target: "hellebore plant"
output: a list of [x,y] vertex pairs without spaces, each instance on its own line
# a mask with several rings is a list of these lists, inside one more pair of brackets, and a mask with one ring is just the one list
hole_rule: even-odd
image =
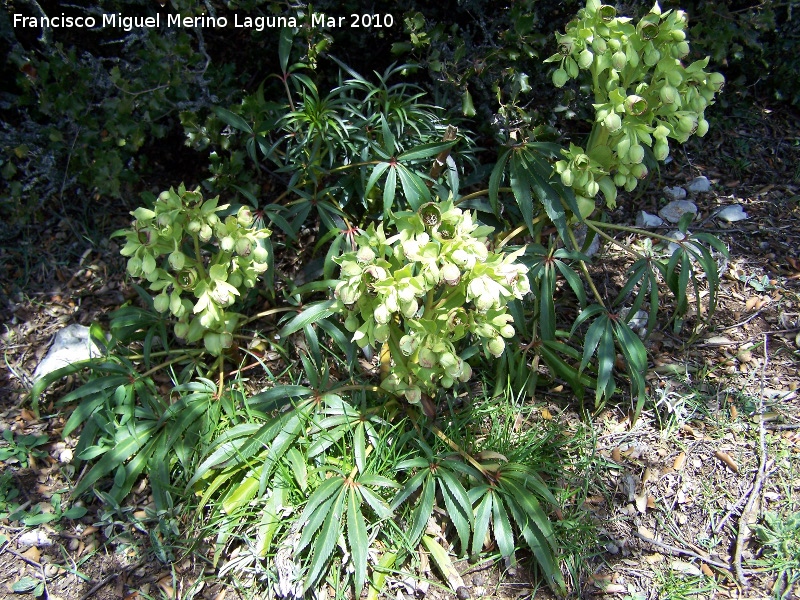
[[175,335],[189,343],[202,339],[207,350],[217,357],[233,344],[233,334],[241,316],[230,310],[243,289],[252,288],[260,275],[267,270],[268,253],[263,240],[271,234],[270,230],[254,228],[254,218],[248,207],[241,207],[236,214],[221,218],[218,214],[230,205],[218,205],[218,197],[204,201],[200,191],[187,191],[182,184],[177,191],[171,189],[160,194],[152,211],[141,206],[131,213],[135,218],[132,228],[115,233],[125,237],[127,242],[120,252],[128,257],[127,270],[132,276],[147,279],[151,290],[155,292],[154,307],[160,313],[168,312],[177,319],[174,326]]
[[487,356],[499,357],[505,349],[505,340],[515,336],[512,317],[507,312],[506,303],[515,298],[520,299],[530,290],[526,267],[514,261],[524,250],[508,254],[487,250],[487,237],[494,229],[476,224],[470,213],[454,207],[451,202],[424,204],[417,213],[403,212],[395,216],[396,235],[387,238],[382,224],[374,225],[356,239],[358,249],[336,259],[341,268],[341,279],[334,292],[345,317],[345,326],[361,348],[387,344],[393,364],[390,373],[382,382],[382,387],[419,405],[423,394],[432,396],[439,387],[450,388],[457,381],[468,382],[472,373],[471,367],[459,354],[458,348],[470,341],[480,344]]
[[570,79],[577,79],[583,70],[590,73],[594,95],[595,121],[586,149],[573,145],[561,153],[565,157],[554,165],[562,183],[575,191],[582,216],[586,217],[594,210],[594,197],[602,190],[609,209],[615,206],[617,186],[631,192],[649,172],[644,163],[646,147],[651,147],[654,158],[660,162],[669,155],[668,138],[683,143],[692,135],[704,136],[709,126],[703,114],[725,82],[722,74],[705,72],[709,57],[684,66],[684,62],[690,51],[685,32],[687,17],[682,10],[662,12],[657,3],[636,25],[629,18],[618,17],[613,6],[601,5],[598,0],[588,0],[587,4],[567,26],[565,35],[557,35],[560,50],[544,62],[560,62],[552,77],[554,85],[561,88]]

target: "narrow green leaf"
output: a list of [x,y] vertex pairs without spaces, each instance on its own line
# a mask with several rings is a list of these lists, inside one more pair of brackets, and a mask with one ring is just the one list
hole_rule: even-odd
[[428,470],[424,470],[417,473],[409,479],[395,497],[390,505],[393,510],[395,510],[409,497],[416,491],[430,473]]
[[378,162],[373,169],[367,183],[365,190],[365,196],[369,196],[370,192],[380,177],[391,165],[389,162]]
[[453,141],[427,143],[419,145],[401,154],[397,158],[398,161],[412,161],[437,155],[443,151],[453,146],[457,140],[451,140]]
[[408,534],[407,541],[412,546],[416,546],[427,526],[428,520],[432,514],[435,496],[435,485],[431,477],[427,477],[424,482],[421,496],[413,513],[411,527]]
[[287,73],[287,68],[294,38],[294,28],[287,27],[283,27],[280,32],[279,43],[279,61],[281,70],[285,77]]
[[286,337],[308,325],[330,316],[336,312],[335,308],[336,300],[331,299],[323,301],[317,302],[306,305],[303,311],[291,319],[281,330],[279,334],[282,338]]
[[492,505],[493,493],[488,490],[483,496],[482,500],[475,510],[474,515],[474,523],[473,538],[471,552],[472,556],[478,556],[481,552],[483,548],[485,539],[488,532],[492,514]]
[[146,443],[155,428],[155,424],[150,421],[136,425],[135,434],[126,437],[120,441],[96,463],[72,491],[72,497],[77,498],[91,487],[102,477],[131,457],[135,453]]
[[460,482],[450,473],[441,467],[437,472],[439,482],[448,517],[455,527],[460,540],[462,553],[467,553],[469,546],[469,535],[472,528],[472,511],[468,496]]
[[384,218],[388,218],[394,201],[396,189],[397,177],[397,167],[392,167],[389,172],[384,188],[383,199],[383,210]]
[[360,422],[356,428],[353,437],[353,451],[356,465],[359,473],[363,473],[365,470],[366,452],[365,427],[363,422]]
[[431,200],[430,191],[418,174],[409,170],[402,165],[398,165],[397,170],[403,190],[410,207],[414,210],[418,210],[421,205]]
[[348,543],[354,569],[353,577],[355,586],[355,597],[359,597],[365,585],[369,542],[365,522],[355,492],[351,491],[348,495],[347,520],[347,527]]
[[535,234],[533,227],[533,218],[534,212],[533,199],[526,171],[526,166],[522,161],[518,153],[514,153],[511,158],[510,177],[510,184],[521,213],[531,235]]
[[494,536],[501,554],[505,558],[510,560],[511,564],[515,564],[514,553],[514,538],[508,516],[501,497],[495,492],[489,492],[493,495],[492,510],[492,524]]
[[499,156],[490,176],[489,183],[489,199],[493,212],[496,217],[500,217],[499,200],[498,198],[500,185],[503,179],[506,165],[511,154],[511,149],[506,149]]
[[221,107],[214,107],[214,111],[218,118],[228,125],[236,129],[246,133],[253,134],[253,129],[242,117],[228,110]]
[[341,533],[342,525],[342,517],[345,495],[343,490],[336,496],[332,507],[329,511],[312,550],[313,554],[309,566],[309,573],[304,588],[305,592],[315,587],[324,569],[327,565]]

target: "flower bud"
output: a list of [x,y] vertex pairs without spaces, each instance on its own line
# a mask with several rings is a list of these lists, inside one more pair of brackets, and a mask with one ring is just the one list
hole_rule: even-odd
[[617,187],[623,187],[627,181],[627,176],[619,172],[614,175],[614,182]]
[[373,333],[376,341],[380,343],[385,343],[389,339],[390,335],[390,327],[386,324],[378,324],[375,328]]
[[565,61],[566,70],[570,78],[577,78],[579,74],[579,68],[576,62],[569,56]]
[[379,304],[375,309],[373,315],[375,322],[379,324],[387,324],[391,319],[392,315],[388,309],[385,304]]
[[252,250],[252,246],[250,240],[245,237],[241,237],[236,241],[235,246],[236,253],[240,256],[249,256]]
[[176,337],[180,339],[184,339],[187,337],[189,330],[189,325],[184,322],[177,322],[174,326],[174,333]]
[[268,255],[267,249],[261,246],[256,245],[253,250],[253,260],[258,263],[264,263],[267,261]]
[[712,88],[716,92],[720,92],[724,86],[725,80],[724,76],[719,73],[709,73],[707,78],[707,82]]
[[680,42],[684,41],[686,38],[685,32],[681,29],[674,29],[670,31],[670,35],[673,41]]
[[204,243],[210,240],[213,234],[212,228],[207,224],[203,224],[199,232],[199,237]]
[[415,337],[410,335],[405,335],[400,339],[399,346],[401,351],[405,356],[409,356],[416,350],[417,346],[417,342]]
[[361,293],[357,286],[352,286],[347,282],[342,282],[338,283],[333,295],[342,302],[346,306],[352,306],[357,302],[361,295]]
[[630,192],[634,190],[638,184],[638,180],[633,176],[631,175],[627,177],[626,182],[624,186],[625,191]]
[[187,225],[187,231],[192,234],[197,234],[200,230],[203,224],[198,220],[191,220]]
[[420,349],[418,356],[418,364],[422,367],[428,369],[433,368],[437,361],[437,355],[430,348],[424,347]]
[[563,68],[559,68],[554,71],[552,75],[552,81],[554,86],[558,88],[563,87],[566,83],[568,79],[568,74]]
[[605,39],[598,36],[593,39],[592,47],[596,54],[604,54],[607,50],[607,44]]
[[162,313],[166,312],[169,308],[170,303],[170,299],[168,294],[162,292],[154,298],[154,307],[157,312]]
[[593,53],[588,49],[584,49],[579,55],[578,60],[578,64],[581,69],[588,69],[592,65],[594,58]]
[[641,145],[637,143],[631,146],[628,153],[627,157],[630,163],[638,164],[642,162],[645,154],[644,149]]
[[691,134],[695,132],[698,126],[698,122],[696,117],[688,115],[682,115],[678,120],[678,128],[681,132]]
[[512,338],[515,334],[514,327],[510,324],[505,324],[500,328],[499,332],[502,337],[508,339]]
[[653,137],[657,139],[664,140],[668,136],[670,132],[669,128],[662,124],[659,124],[655,129],[653,133]]
[[665,139],[660,139],[655,143],[653,151],[655,156],[656,160],[661,161],[665,160],[669,154],[669,146]]
[[247,228],[251,227],[254,221],[253,215],[249,208],[242,206],[237,213],[237,223],[243,227]]
[[363,263],[371,263],[375,260],[376,256],[374,252],[371,248],[367,246],[363,246],[358,249],[356,256],[358,262]]
[[619,115],[615,113],[609,113],[605,118],[603,122],[606,128],[612,133],[619,131],[622,125],[622,121]]
[[647,177],[648,171],[644,164],[636,164],[631,167],[631,175],[637,179],[641,180]]
[[669,85],[665,85],[665,86],[661,88],[659,95],[661,100],[664,104],[671,105],[679,101],[680,97],[677,89]]
[[698,121],[696,132],[695,132],[698,137],[704,137],[708,131],[709,125],[708,121],[701,117]]
[[359,321],[354,312],[350,312],[344,322],[345,328],[348,332],[354,332],[358,329],[359,325]]
[[405,318],[410,319],[414,317],[419,309],[418,302],[414,299],[409,302],[401,304],[401,312]]
[[127,270],[130,275],[135,277],[139,277],[142,272],[142,260],[136,256],[132,256],[127,262]]
[[441,272],[442,278],[446,284],[450,286],[454,286],[458,284],[461,278],[461,273],[458,267],[451,263],[447,263],[442,266]]
[[672,55],[676,58],[681,59],[688,55],[690,51],[689,45],[686,41],[682,41],[675,44],[672,48]]
[[646,51],[643,57],[643,60],[646,66],[651,67],[655,66],[659,61],[661,57],[661,53],[657,49],[653,48],[647,51]]
[[173,270],[179,271],[184,268],[185,260],[185,256],[181,251],[176,250],[168,256],[168,261]]
[[488,341],[487,347],[490,354],[495,357],[499,357],[503,354],[505,347],[505,343],[502,337],[497,336]]
[[166,202],[170,197],[170,192],[165,190],[166,191],[162,191],[159,195],[158,200],[162,202]]
[[613,68],[619,71],[623,70],[627,64],[627,57],[625,53],[619,50],[612,55],[612,64]]
[[421,389],[417,386],[411,386],[404,390],[403,393],[409,403],[417,405],[421,403]]
[[574,177],[572,172],[568,167],[560,174],[561,180],[564,186],[568,187],[572,187]]
[[231,273],[228,277],[227,282],[235,288],[239,288],[243,283],[243,278],[240,272],[238,270]]
[[223,251],[227,252],[231,252],[234,248],[234,241],[233,237],[229,236],[224,236],[220,242],[220,247]]
[[587,195],[591,198],[595,197],[599,191],[599,185],[596,181],[592,180],[586,184],[586,191]]

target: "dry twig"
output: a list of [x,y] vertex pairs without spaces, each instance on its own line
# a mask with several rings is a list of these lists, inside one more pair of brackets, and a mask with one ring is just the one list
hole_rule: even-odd
[[[766,432],[763,417],[759,422],[759,434],[760,452],[759,467],[750,491],[748,499],[739,517],[737,537],[734,544],[733,567],[738,583],[744,588],[749,586],[745,572],[742,567],[742,554],[744,545],[749,537],[750,529],[748,520],[750,519],[764,483],[770,472],[767,471],[767,454],[765,436]],[[762,366],[761,383],[759,402],[759,414],[763,416],[764,393],[767,363],[768,363],[767,338],[765,334],[764,339],[764,361]]]

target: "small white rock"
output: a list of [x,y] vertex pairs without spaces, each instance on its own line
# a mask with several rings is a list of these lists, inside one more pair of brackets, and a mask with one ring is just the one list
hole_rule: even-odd
[[686,190],[691,193],[700,193],[709,192],[711,189],[711,182],[704,176],[699,176],[691,181],[686,187]]
[[696,215],[698,211],[697,206],[692,202],[684,200],[677,200],[671,202],[661,209],[658,214],[663,219],[671,223],[678,223],[683,215],[690,212]]
[[741,205],[738,204],[725,207],[716,213],[715,217],[730,223],[748,219],[749,215],[744,211]]
[[[665,236],[678,242],[684,240],[687,236],[692,234],[687,229],[687,235],[678,230],[674,230]],[[678,249],[680,248],[680,245],[674,242],[669,242],[667,249],[670,254],[674,253]]]
[[24,532],[18,539],[17,542],[19,547],[24,547],[35,546],[40,547],[52,545],[52,541],[47,535],[45,531],[40,529],[35,529],[33,530]]
[[46,356],[39,364],[34,372],[33,379],[36,380],[58,369],[91,357],[100,355],[101,351],[94,342],[90,339],[89,328],[78,324],[72,324],[59,331],[56,335],[52,345]]
[[663,224],[663,220],[659,217],[642,210],[637,213],[635,224],[637,228],[654,228],[659,227]]
[[671,187],[663,187],[663,193],[667,200],[671,201],[684,200],[687,196],[687,191],[683,187],[679,186],[675,186]]
[[71,463],[73,459],[73,449],[65,448],[59,452],[58,461],[63,464]]

